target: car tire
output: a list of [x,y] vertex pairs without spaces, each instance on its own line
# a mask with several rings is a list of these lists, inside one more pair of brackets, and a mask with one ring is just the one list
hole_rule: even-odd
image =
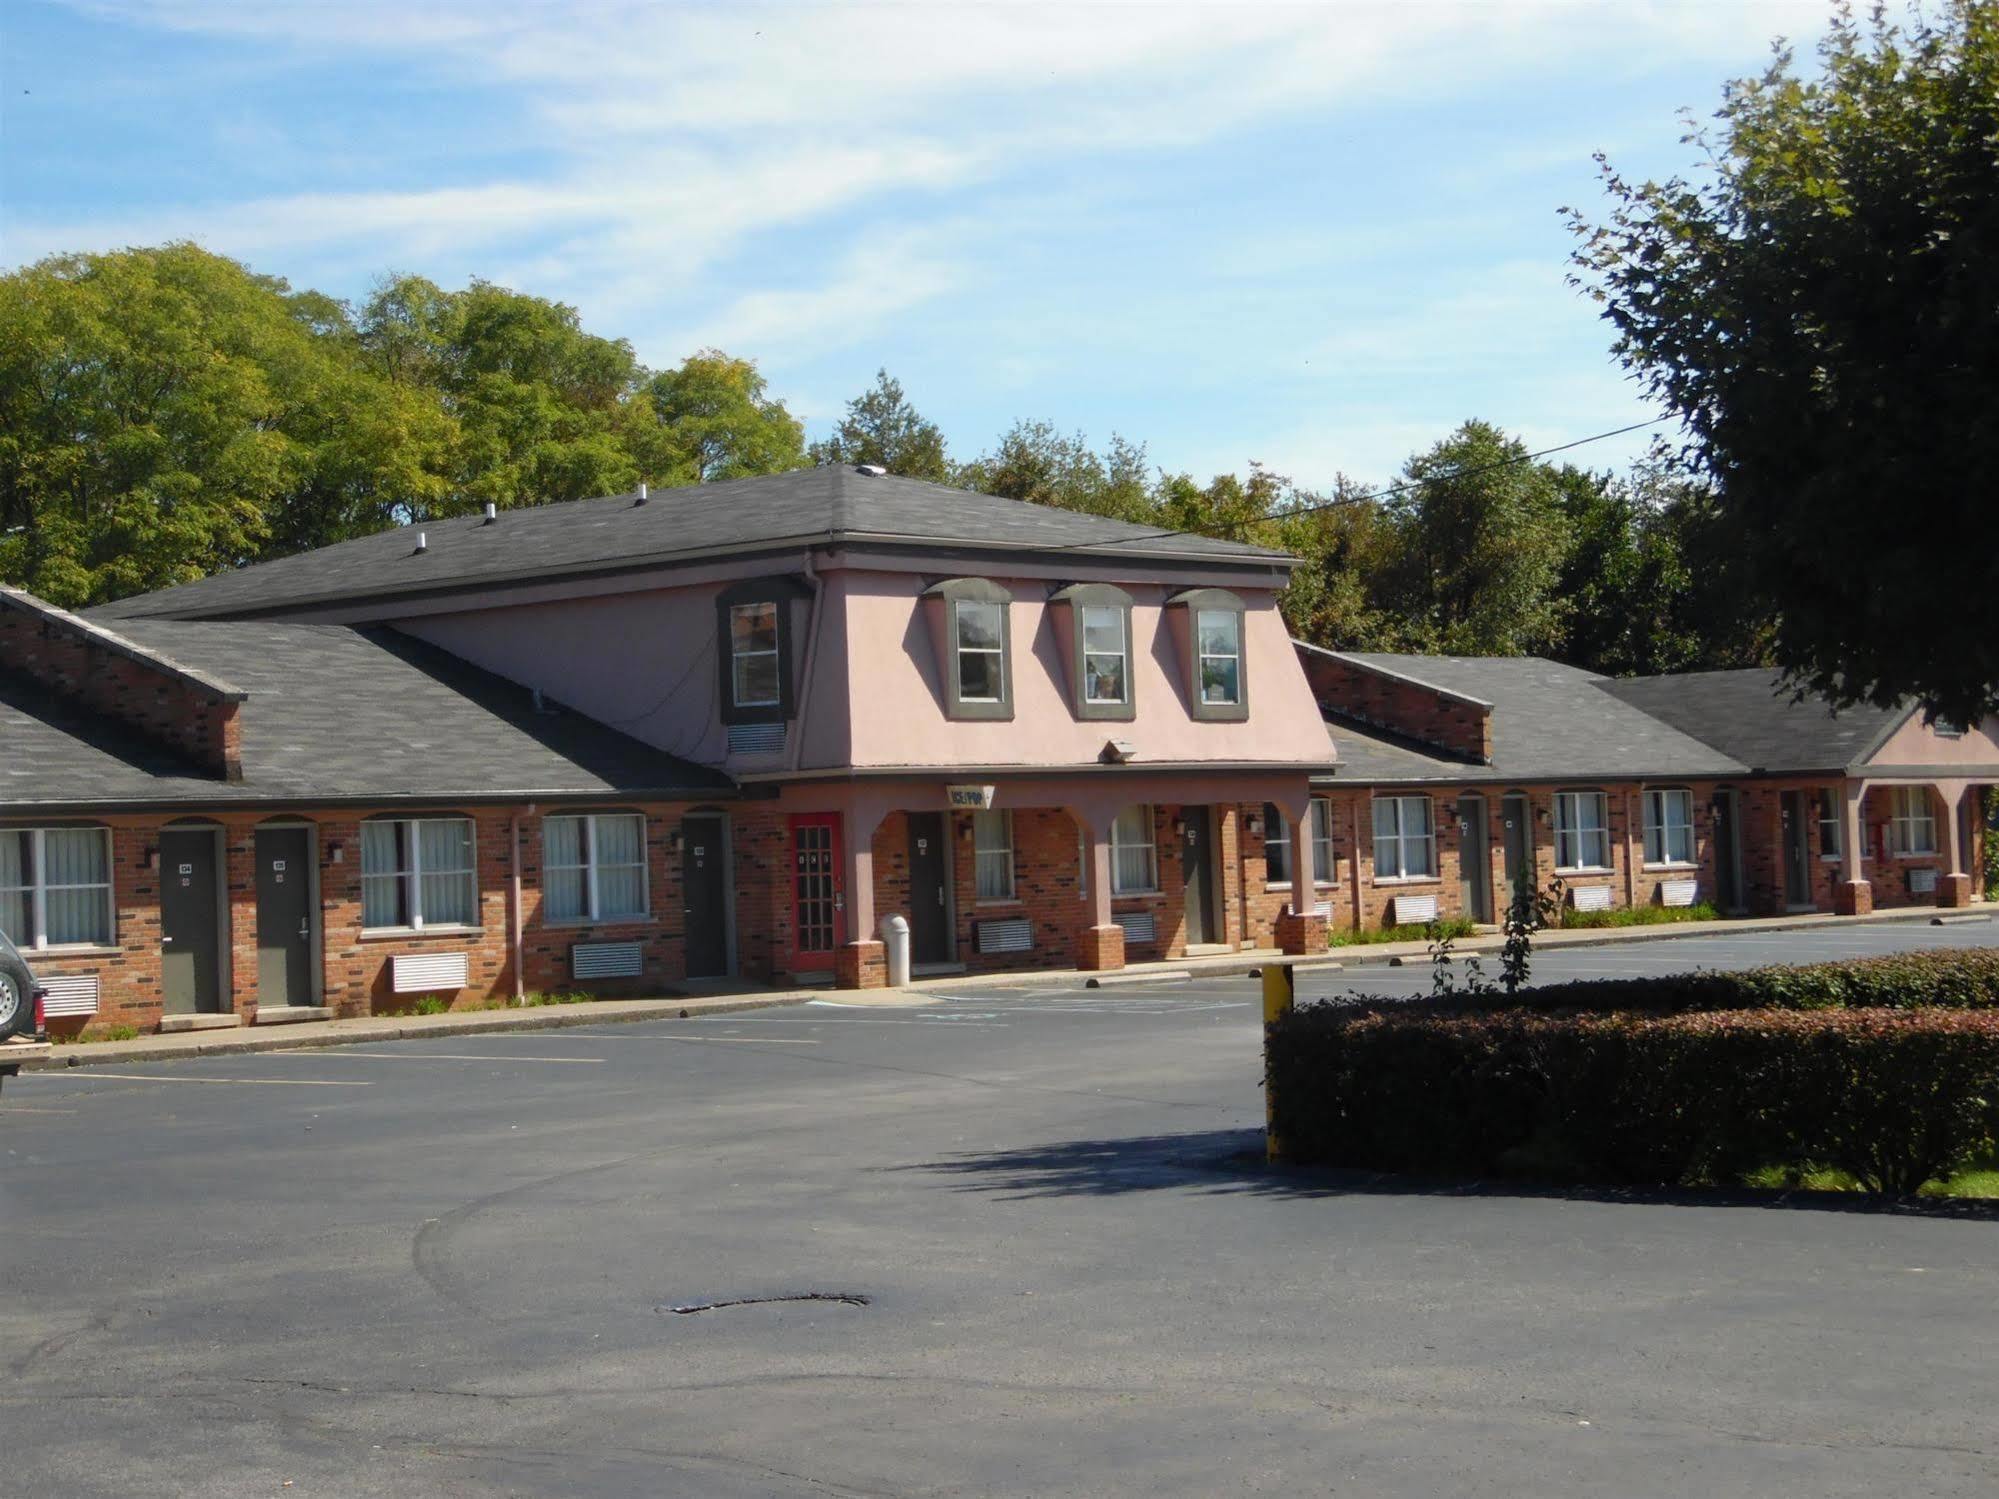
[[32,1033],[34,1022],[31,981],[29,973],[25,966],[8,957],[0,956],[0,1041],[4,1041],[19,1033]]

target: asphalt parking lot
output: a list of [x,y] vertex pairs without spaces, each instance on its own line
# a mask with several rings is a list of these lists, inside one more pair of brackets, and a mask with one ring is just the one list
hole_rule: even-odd
[[[1095,991],[989,985],[909,1007],[811,1005],[702,1019],[29,1074],[0,1097],[0,1492],[41,1495],[959,1495],[1002,1494],[1987,1495],[1999,1490],[1999,1218],[1983,1210],[1876,1211],[1825,1199],[1563,1193],[1266,1170],[1260,1163],[1256,981],[1233,979]],[[1993,924],[1729,936],[1540,955],[1540,978],[1999,942]],[[1427,990],[1422,968],[1312,975],[1306,992]]]

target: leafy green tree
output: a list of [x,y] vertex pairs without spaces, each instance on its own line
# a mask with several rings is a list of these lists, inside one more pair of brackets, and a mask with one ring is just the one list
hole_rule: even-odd
[[1775,658],[1801,683],[1838,701],[1889,704],[1911,694],[1949,717],[1972,721],[1999,710],[1999,630],[1951,628],[1949,649],[1938,649],[1937,623],[1999,597],[1999,547],[1991,539],[1993,475],[1999,468],[1999,171],[1999,7],[1986,0],[1944,0],[1900,27],[1878,10],[1863,23],[1841,6],[1818,50],[1822,77],[1802,78],[1785,49],[1761,77],[1729,84],[1714,129],[1697,134],[1711,169],[1703,182],[1630,183],[1605,167],[1612,208],[1604,225],[1571,215],[1583,243],[1575,258],[1618,332],[1617,353],[1685,422],[1687,467],[1711,481],[1726,541],[1775,623]]
[[1397,536],[1377,505],[1364,497],[1360,488],[1341,476],[1329,495],[1299,493],[1295,504],[1277,515],[1264,540],[1303,559],[1280,598],[1280,607],[1294,636],[1318,645],[1345,650],[1395,650],[1405,647],[1407,633],[1398,617],[1381,606],[1376,596],[1375,580],[1394,558]]
[[1152,520],[1154,507],[1147,480],[1148,464],[1145,448],[1113,433],[1108,449],[1101,455],[1092,449],[1081,432],[1066,436],[1050,422],[1021,420],[1001,436],[995,451],[961,467],[954,479],[959,486],[980,492],[1114,518],[1140,522]]
[[1395,554],[1380,575],[1376,597],[1380,608],[1403,617],[1411,648],[1452,654],[1509,655],[1545,650],[1557,637],[1563,611],[1554,590],[1567,543],[1555,474],[1545,466],[1528,462],[1525,446],[1488,423],[1472,420],[1426,452],[1411,458],[1403,470],[1404,488],[1384,499],[1383,510],[1396,535]]
[[811,446],[809,455],[816,464],[879,465],[898,476],[949,484],[955,476],[940,429],[919,414],[907,399],[902,385],[880,368],[874,385],[848,403],[845,415],[830,437]]
[[752,363],[709,348],[689,357],[678,368],[653,375],[633,409],[638,420],[631,423],[626,442],[640,453],[645,474],[661,484],[699,483],[787,471],[807,464],[802,427],[781,402],[767,395],[766,382]]

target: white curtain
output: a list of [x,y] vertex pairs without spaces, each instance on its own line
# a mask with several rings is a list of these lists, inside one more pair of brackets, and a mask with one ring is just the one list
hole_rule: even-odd
[[382,928],[404,925],[407,919],[402,889],[403,874],[399,862],[399,824],[392,821],[363,822],[361,829],[363,912],[363,927]]
[[35,939],[30,926],[32,903],[30,884],[30,848],[33,834],[24,831],[0,833],[0,931],[19,944],[32,945]]
[[583,819],[575,817],[550,817],[543,824],[545,920],[580,920],[588,916],[583,841]]
[[644,838],[643,818],[632,814],[596,817],[595,826],[598,904],[597,918],[603,920],[624,917],[637,917],[645,915]]
[[472,851],[472,834],[470,820],[457,818],[426,821],[418,824],[420,866],[422,870],[420,912],[426,925],[473,925],[476,920],[476,898]]
[[1156,858],[1150,806],[1135,805],[1120,813],[1113,827],[1114,862],[1114,893],[1150,892],[1157,887]]
[[109,841],[104,829],[52,829],[43,833],[47,941],[52,945],[80,943],[108,944],[111,939]]

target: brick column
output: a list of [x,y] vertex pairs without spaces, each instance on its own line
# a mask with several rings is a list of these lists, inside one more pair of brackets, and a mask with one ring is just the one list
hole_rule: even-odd
[[1120,969],[1125,965],[1124,930],[1113,920],[1111,824],[1116,815],[1092,817],[1079,810],[1072,810],[1071,814],[1083,831],[1089,858],[1089,897],[1091,905],[1091,924],[1081,935],[1079,946],[1079,967],[1096,971]]
[[1863,808],[1867,785],[1863,782],[1850,780],[1843,786],[1843,831],[1845,872],[1849,877],[1834,888],[1834,907],[1836,914],[1863,915],[1871,913],[1873,906],[1871,886],[1864,874],[1862,856],[1865,846]]

